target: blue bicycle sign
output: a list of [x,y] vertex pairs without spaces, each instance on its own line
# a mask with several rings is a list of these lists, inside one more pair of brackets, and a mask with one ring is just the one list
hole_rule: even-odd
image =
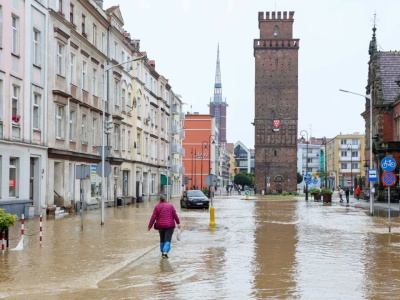
[[382,159],[381,163],[381,167],[385,172],[389,172],[394,170],[396,167],[396,162],[394,158],[390,157],[386,157]]

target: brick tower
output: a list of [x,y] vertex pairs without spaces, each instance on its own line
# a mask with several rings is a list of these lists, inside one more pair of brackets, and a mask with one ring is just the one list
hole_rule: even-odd
[[254,40],[255,73],[255,117],[254,121],[255,131],[255,179],[259,191],[264,190],[268,193],[287,191],[296,191],[297,183],[297,135],[298,113],[298,61],[299,39],[293,39],[293,32],[294,12],[263,13],[259,12],[258,17],[260,33],[260,38]]
[[226,122],[227,108],[228,104],[222,98],[222,94],[221,73],[220,69],[219,48],[218,44],[217,54],[216,73],[215,77],[214,92],[214,96],[212,100],[209,104],[210,110],[210,114],[214,116],[219,133],[218,145],[220,145],[227,142],[226,133]]

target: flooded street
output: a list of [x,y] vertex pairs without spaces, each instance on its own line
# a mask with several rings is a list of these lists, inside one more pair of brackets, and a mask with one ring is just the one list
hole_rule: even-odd
[[[209,211],[180,209],[178,200],[173,200],[183,226],[182,240],[178,242],[174,233],[170,259],[162,259],[158,248],[158,233],[154,231],[147,232],[146,227],[156,201],[115,208],[106,208],[105,225],[100,227],[100,210],[85,211],[84,228],[81,232],[81,217],[75,214],[61,218],[48,218],[43,225],[43,245],[39,247],[39,235],[25,236],[24,249],[20,251],[8,251],[0,257],[0,297],[11,299],[397,299],[400,292],[400,218],[391,218],[392,231],[388,232],[387,217],[370,217],[365,210],[336,203],[325,205],[320,202],[306,201],[302,198],[259,198],[255,200],[246,200],[238,196],[214,198],[216,228],[209,228]],[[25,221],[26,234],[35,234],[40,226],[37,218]],[[10,238],[18,236],[20,227],[19,222],[10,232]],[[10,240],[10,249],[17,247],[19,239]]]

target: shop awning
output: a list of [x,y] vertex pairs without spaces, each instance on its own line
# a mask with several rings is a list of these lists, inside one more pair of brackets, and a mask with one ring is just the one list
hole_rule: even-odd
[[160,179],[161,185],[171,185],[171,180],[169,177],[167,181],[167,176],[162,174],[161,173]]

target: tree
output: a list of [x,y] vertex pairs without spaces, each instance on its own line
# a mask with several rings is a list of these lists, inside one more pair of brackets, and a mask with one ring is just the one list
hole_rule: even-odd
[[0,233],[1,233],[10,227],[13,226],[17,218],[17,215],[14,215],[7,213],[4,212],[4,209],[0,209]]
[[242,188],[246,185],[252,185],[252,182],[254,182],[254,178],[252,178],[250,174],[246,172],[241,172],[235,176],[234,179],[234,183],[242,186]]
[[301,175],[298,171],[297,174],[297,184],[301,183],[303,180],[303,175]]

